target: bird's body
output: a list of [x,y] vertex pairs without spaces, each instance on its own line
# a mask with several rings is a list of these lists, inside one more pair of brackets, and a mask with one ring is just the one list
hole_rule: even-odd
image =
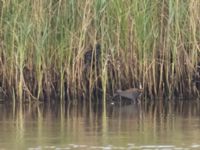
[[142,93],[143,91],[143,89],[141,88],[137,89],[139,88],[131,88],[123,91],[121,90],[117,90],[116,94],[113,96],[117,96],[118,95],[119,96],[133,100],[133,101],[138,100],[138,99]]
[[101,47],[99,43],[97,43],[95,48],[92,48],[91,46],[90,50],[87,51],[84,55],[84,62],[86,66],[90,66],[91,64],[96,65],[100,62],[101,52]]

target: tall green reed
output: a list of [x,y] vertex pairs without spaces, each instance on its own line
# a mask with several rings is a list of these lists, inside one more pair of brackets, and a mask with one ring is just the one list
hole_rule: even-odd
[[[53,0],[47,1],[16,0],[14,1],[1,1],[0,14],[0,31],[1,75],[1,85],[6,91],[8,95],[12,94],[20,100],[25,99],[42,99],[47,100],[60,98],[62,102],[65,97],[70,101],[70,97],[80,98],[80,96],[87,97],[87,93],[91,97],[94,90],[100,88],[106,98],[106,92],[111,95],[119,88],[138,87],[141,83],[145,90],[145,94],[152,97],[159,96],[168,96],[198,93],[198,89],[192,83],[193,77],[196,71],[196,67],[199,60],[199,42],[200,38],[199,33],[200,5],[195,1],[173,1],[159,0],[151,1],[145,0],[141,1],[137,0],[133,1],[112,0],[110,1],[100,0],[94,1],[90,0],[76,1],[71,0],[67,1],[57,1]],[[90,49],[94,51],[96,43],[100,43],[102,48],[101,65],[97,66],[90,65],[85,76],[84,54]]]

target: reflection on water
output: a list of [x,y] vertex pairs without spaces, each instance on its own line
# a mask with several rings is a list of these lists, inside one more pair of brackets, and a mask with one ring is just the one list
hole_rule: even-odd
[[179,148],[200,149],[200,103],[196,101],[190,102],[186,101],[182,101],[177,103],[173,102],[166,103],[164,104],[160,102],[155,103],[133,104],[125,106],[109,106],[104,112],[101,106],[94,106],[90,107],[86,105],[68,105],[64,106],[37,104],[24,105],[22,108],[10,106],[4,104],[0,104],[0,149],[80,149],[174,149]]

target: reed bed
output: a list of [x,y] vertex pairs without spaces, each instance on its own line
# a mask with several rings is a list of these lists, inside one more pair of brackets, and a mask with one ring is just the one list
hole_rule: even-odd
[[[175,96],[198,95],[199,91],[198,87],[193,82],[199,72],[197,68],[200,61],[199,57],[200,51],[200,2],[193,0],[180,1],[178,0],[156,0],[152,1],[146,0],[108,0],[83,0],[79,1],[71,0],[33,0],[2,0],[0,3],[0,84],[1,92],[5,96],[12,97],[13,101],[20,101],[18,102],[40,100],[49,101],[53,98],[58,98],[62,101],[66,99],[70,101],[81,98],[87,97],[86,102],[96,93],[101,93],[106,98],[108,94],[111,95],[118,89],[123,89],[131,87],[138,87],[140,83],[145,90],[144,95],[150,97],[166,96],[169,97]],[[91,49],[91,62],[87,64],[85,54]],[[95,49],[98,43],[101,47],[101,54],[97,58]]]

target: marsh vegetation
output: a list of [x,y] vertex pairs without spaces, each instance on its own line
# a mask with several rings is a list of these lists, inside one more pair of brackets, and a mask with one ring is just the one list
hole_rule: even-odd
[[70,96],[75,99],[84,98],[89,101],[92,96],[99,93],[105,98],[107,94],[112,95],[119,89],[126,89],[132,87],[138,87],[140,83],[144,89],[144,96],[150,97],[165,96],[169,97],[176,96],[198,96],[200,84],[198,65],[200,52],[200,5],[199,1],[157,0],[152,1],[146,0],[133,0],[112,0],[108,1],[104,0],[83,0],[79,1],[71,0],[66,1],[62,0],[12,0],[2,1],[0,3],[0,81],[1,95],[10,97],[15,101],[23,102],[24,101],[45,100],[50,101],[51,98],[70,101]]

